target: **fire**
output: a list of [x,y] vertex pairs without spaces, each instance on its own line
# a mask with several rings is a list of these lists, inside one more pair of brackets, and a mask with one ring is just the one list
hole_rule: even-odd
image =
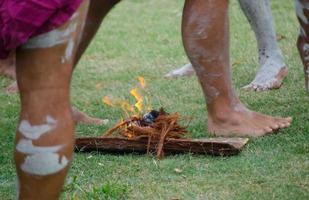
[[138,76],[137,78],[139,82],[141,87],[144,88],[145,88],[146,84],[145,80],[143,76]]
[[109,97],[107,96],[106,96],[102,98],[102,102],[106,104],[106,105],[113,106],[113,104]]
[[142,110],[143,106],[143,99],[139,92],[138,92],[137,88],[135,88],[131,90],[130,93],[133,97],[134,96],[137,101],[135,104],[135,107],[141,112],[143,109]]
[[139,83],[139,87],[134,88],[130,90],[130,94],[136,99],[136,101],[134,105],[132,105],[125,100],[112,100],[107,96],[106,96],[102,98],[102,102],[107,105],[113,107],[118,107],[122,109],[127,117],[131,116],[131,114],[136,114],[140,113],[140,114],[144,111],[151,110],[151,106],[149,105],[149,101],[146,95],[145,98],[140,94],[145,93],[149,94],[149,91],[146,90],[146,82],[144,77],[142,76],[138,76],[137,78]]

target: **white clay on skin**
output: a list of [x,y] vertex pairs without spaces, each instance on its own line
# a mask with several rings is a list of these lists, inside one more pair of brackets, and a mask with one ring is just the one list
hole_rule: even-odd
[[[309,81],[309,66],[307,65],[306,75]],[[309,91],[309,82],[308,80],[307,87],[308,93]]]
[[[285,65],[283,56],[281,51],[277,43],[276,39],[276,35],[274,25],[272,21],[272,16],[268,0],[239,0],[242,9],[251,25],[251,26],[255,33],[257,40],[259,48],[259,62],[260,68],[255,78],[246,88],[250,88],[259,89],[263,90],[272,88],[277,81],[277,76],[281,70]],[[192,65],[188,64],[180,68],[172,71],[165,75],[165,77],[169,78],[190,75],[194,74],[193,72]],[[207,38],[207,35],[203,33],[202,28],[206,29],[205,28],[207,25],[207,21],[204,21],[197,29],[196,38]],[[203,54],[208,54],[209,52],[204,51]],[[198,50],[202,51],[201,49]]]
[[53,174],[58,172],[63,169],[67,166],[68,162],[67,158],[64,155],[60,160],[60,155],[56,153],[48,153],[44,152],[46,153],[37,153],[26,157],[25,162],[21,165],[21,169],[24,171],[34,175],[39,175],[43,176]]
[[58,145],[49,147],[45,147],[35,146],[33,145],[32,140],[22,139],[17,143],[16,150],[25,154],[29,154],[29,155],[33,154],[44,153],[53,153],[58,151],[64,146],[62,145]]
[[303,49],[304,55],[304,59],[305,61],[309,61],[309,44],[305,43],[307,44],[304,44]]
[[71,60],[73,54],[74,46],[74,40],[71,38],[67,44],[67,46],[65,52],[63,57],[62,55],[61,62],[61,63],[65,63],[66,61]]
[[293,1],[295,2],[295,7],[297,16],[300,18],[303,23],[308,24],[308,22],[307,18],[304,13],[304,10],[309,8],[309,3],[302,3],[298,0]]
[[41,135],[46,133],[51,130],[56,126],[56,120],[55,120],[49,116],[46,117],[47,124],[39,125],[33,125],[33,126],[26,120],[22,120],[21,122],[18,130],[26,137],[30,139],[38,139]]
[[61,150],[64,145],[46,146],[37,146],[33,144],[33,140],[37,140],[43,135],[48,133],[52,130],[57,126],[57,121],[48,115],[46,118],[46,124],[36,125],[32,125],[26,120],[22,120],[19,129],[20,133],[27,139],[20,139],[16,146],[16,150],[19,152],[27,155],[25,159],[24,163],[22,163],[21,168],[23,171],[33,175],[38,175],[43,176],[53,174],[65,168],[69,162],[65,156],[60,157],[60,156],[57,152]]
[[283,67],[285,67],[284,59],[281,51],[276,40],[276,33],[274,24],[273,24],[271,8],[269,4],[269,0],[239,0],[242,9],[251,25],[251,26],[255,33],[258,45],[259,53],[259,63],[260,67],[254,80],[246,87],[259,90],[264,90],[273,88],[273,87],[277,81],[277,76]]
[[72,33],[76,31],[77,25],[75,22],[74,24],[70,24],[66,29],[62,30],[58,30],[56,29],[52,31],[42,34],[31,39],[25,44],[21,47],[25,49],[43,48],[47,48],[55,46],[67,42]]

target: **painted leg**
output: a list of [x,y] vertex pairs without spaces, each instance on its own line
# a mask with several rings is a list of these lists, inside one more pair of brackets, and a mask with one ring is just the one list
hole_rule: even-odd
[[255,78],[251,83],[243,88],[257,91],[261,91],[271,89],[275,89],[279,88],[282,84],[283,79],[287,76],[288,70],[284,61],[282,53],[278,45],[276,38],[276,33],[272,18],[272,13],[271,8],[269,4],[269,0],[239,0],[240,5],[248,20],[251,26],[255,33],[259,51],[259,64],[260,66]]
[[[92,0],[90,3],[84,30],[83,31],[81,40],[78,48],[76,57],[74,61],[74,67],[77,64],[81,56],[87,47],[97,31],[103,19],[106,15],[120,0],[109,0],[105,1],[99,0]],[[92,117],[81,111],[76,108],[72,107],[73,116],[73,120],[77,123],[88,124],[103,125],[107,124],[108,120],[107,119],[103,119]],[[6,87],[5,90],[6,93],[14,93],[18,92],[18,90],[16,82],[13,83]],[[13,53],[10,58],[2,62],[0,60],[0,72],[1,70],[1,66],[6,66],[8,69],[8,60],[15,60],[15,56]],[[15,65],[12,65],[11,70],[13,77],[15,77]]]
[[278,118],[265,115],[250,111],[239,100],[233,88],[230,75],[229,50],[228,0],[186,0],[184,10],[182,26],[182,32],[185,49],[190,60],[194,67],[202,87],[206,100],[208,112],[208,129],[210,133],[219,136],[249,136],[256,137],[264,135],[280,128],[285,128],[289,126],[291,122],[291,118]]
[[[239,0],[240,5],[248,20],[251,26],[255,33],[258,45],[259,51],[259,63],[260,67],[258,72],[254,80],[248,85],[243,88],[259,91],[278,88],[281,86],[283,79],[287,76],[288,70],[286,66],[280,49],[277,43],[276,38],[276,34],[273,23],[271,9],[269,4],[269,0]],[[189,76],[195,74],[191,64],[189,63],[180,68],[171,71],[163,77],[172,78],[184,76]]]
[[[24,46],[17,50],[17,79],[20,92],[21,102],[21,106],[20,123],[16,135],[15,161],[18,178],[19,187],[18,199],[58,199],[70,164],[72,160],[72,156],[74,143],[74,126],[70,104],[69,94],[70,82],[77,45],[81,30],[85,20],[89,1],[85,0],[69,22],[57,29],[30,39]],[[65,32],[70,34],[62,34]]]
[[302,60],[304,68],[305,77],[306,89],[309,96],[309,0],[295,0],[295,6],[296,12],[300,25],[300,31],[297,43],[298,50]]
[[[100,125],[105,125],[110,121],[107,119],[103,119],[92,117],[74,107],[72,107],[72,111],[73,119],[76,124],[83,124]],[[15,81],[5,88],[5,92],[8,94],[18,93],[18,89],[17,82]]]

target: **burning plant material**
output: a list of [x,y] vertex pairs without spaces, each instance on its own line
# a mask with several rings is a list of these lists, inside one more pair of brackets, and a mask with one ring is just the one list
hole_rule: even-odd
[[147,152],[149,154],[150,144],[151,142],[156,141],[157,143],[156,154],[158,159],[161,159],[164,155],[163,148],[165,140],[170,138],[176,139],[183,138],[187,132],[186,127],[179,125],[178,122],[182,119],[178,113],[172,114],[166,113],[162,107],[160,111],[152,110],[144,115],[138,116],[133,116],[120,122],[106,132],[102,137],[119,136],[130,139],[136,139],[142,137],[148,137]]
[[184,138],[187,133],[186,126],[180,125],[178,121],[185,120],[189,123],[191,119],[181,117],[178,113],[170,114],[166,112],[162,108],[158,111],[152,110],[151,99],[146,96],[155,97],[146,87],[146,82],[143,76],[137,77],[139,85],[130,90],[130,94],[134,97],[134,102],[132,105],[132,99],[127,100],[110,98],[106,96],[102,98],[102,102],[106,105],[115,109],[120,109],[125,116],[123,120],[110,129],[102,137],[81,137],[76,139],[75,144],[75,150],[79,152],[95,151],[108,152],[139,152],[148,153],[151,151],[156,152],[158,159],[161,159],[165,153],[186,153],[203,154],[225,156],[234,155],[238,154],[248,141],[248,138],[200,138],[198,139]]

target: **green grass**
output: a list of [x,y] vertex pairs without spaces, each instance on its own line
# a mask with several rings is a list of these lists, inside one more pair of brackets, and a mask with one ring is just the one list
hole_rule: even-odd
[[[230,1],[231,33],[231,61],[242,61],[233,68],[233,81],[242,101],[251,109],[272,115],[293,116],[294,120],[291,127],[277,134],[257,139],[252,139],[241,154],[231,157],[198,156],[189,154],[169,156],[158,162],[153,156],[132,154],[120,155],[101,154],[96,152],[87,154],[76,154],[63,192],[62,199],[228,199],[309,199],[309,122],[308,118],[309,104],[305,89],[301,63],[295,46],[298,26],[294,13],[292,0],[271,1],[278,33],[287,37],[279,42],[289,69],[289,75],[281,89],[264,93],[245,92],[239,88],[253,80],[257,66],[257,51],[254,36],[236,1]],[[91,115],[111,119],[110,127],[122,116],[120,110],[109,108],[101,103],[101,98],[106,95],[116,98],[124,98],[133,101],[128,91],[137,84],[136,77],[140,75],[144,76],[153,95],[153,107],[163,106],[170,112],[178,112],[183,115],[192,116],[193,120],[189,128],[192,137],[208,137],[206,124],[207,114],[201,89],[195,77],[167,80],[162,78],[163,74],[187,62],[181,42],[180,25],[183,0],[131,0],[120,3],[109,15],[75,71],[72,84],[72,101],[74,105]],[[0,92],[0,199],[14,199],[16,175],[12,158],[14,135],[18,119],[19,107],[18,95],[7,95]],[[99,135],[109,127],[102,127],[79,125],[76,130],[77,135]],[[11,81],[0,77],[0,88],[4,87]],[[94,86],[99,83],[103,85],[99,90]],[[175,168],[182,169],[181,173],[176,173]]]

